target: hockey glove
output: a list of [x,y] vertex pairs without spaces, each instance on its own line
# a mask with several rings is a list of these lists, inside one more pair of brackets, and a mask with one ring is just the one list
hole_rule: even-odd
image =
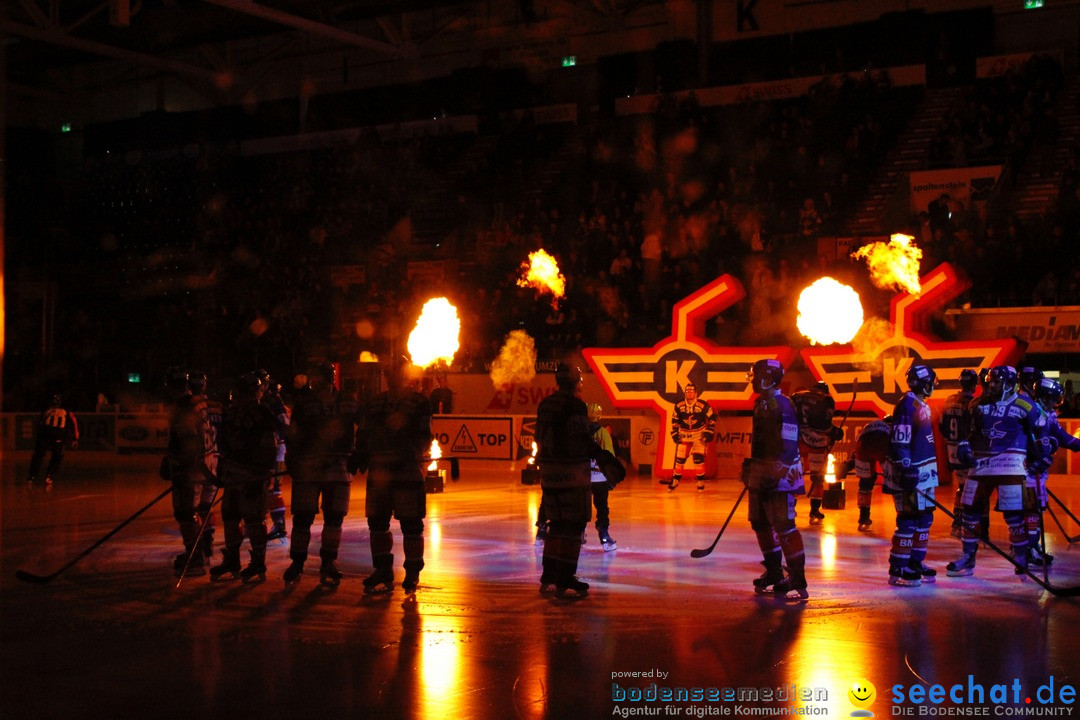
[[167,482],[171,482],[176,469],[176,465],[170,456],[163,456],[159,468],[159,475],[161,479]]
[[673,441],[676,445],[680,444],[682,441],[681,436],[678,432],[670,434]]
[[1049,452],[1052,456],[1059,449],[1060,445],[1057,439],[1049,435],[1046,439],[1049,447]]
[[975,458],[968,441],[963,441],[957,444],[956,455],[958,465],[962,469],[970,468],[975,466]]
[[1030,456],[1027,460],[1027,468],[1029,473],[1036,476],[1041,475],[1049,469],[1053,462],[1052,456],[1039,455],[1035,456]]
[[702,439],[703,443],[707,445],[713,442],[714,438],[714,433],[706,431],[702,435]]
[[616,456],[609,451],[603,450],[596,458],[597,463],[601,472],[604,476],[606,480],[606,485],[609,490],[613,489],[626,478],[626,470]]
[[834,443],[838,442],[843,439],[844,433],[843,428],[838,426],[833,425],[829,431],[830,442]]
[[919,475],[917,471],[911,468],[895,468],[894,475],[897,483],[903,491],[910,492],[915,490],[919,481]]
[[365,452],[357,450],[352,453],[348,459],[347,464],[348,471],[351,475],[366,472],[368,468],[368,459]]
[[740,479],[744,486],[748,488],[750,484],[752,469],[752,460],[749,458],[744,458],[741,466]]

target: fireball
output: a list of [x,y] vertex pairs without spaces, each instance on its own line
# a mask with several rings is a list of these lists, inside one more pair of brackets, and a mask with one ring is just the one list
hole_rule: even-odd
[[879,289],[902,289],[913,295],[918,295],[921,290],[919,267],[922,255],[921,249],[914,245],[912,237],[898,233],[893,235],[888,243],[878,242],[868,244],[852,253],[853,258],[866,260],[872,281]]
[[538,451],[538,447],[537,443],[533,440],[531,447],[531,455],[526,463],[529,465],[535,465],[536,456]]
[[420,367],[427,368],[440,361],[450,364],[459,347],[460,320],[455,307],[444,297],[429,300],[425,305],[415,327],[408,338],[407,347],[413,364]]
[[858,294],[850,287],[841,283],[830,277],[823,277],[804,289],[800,295],[797,306],[799,312],[796,322],[799,331],[814,344],[848,343],[854,338],[863,322],[863,309]]
[[537,356],[534,339],[523,330],[514,330],[508,334],[498,356],[494,361],[489,375],[495,388],[517,383],[530,383],[536,374],[535,367]]
[[548,292],[553,296],[552,305],[557,305],[559,299],[564,296],[566,279],[561,273],[556,260],[544,250],[540,249],[529,254],[529,262],[521,265],[522,276],[517,281],[518,287],[532,287],[542,292]]

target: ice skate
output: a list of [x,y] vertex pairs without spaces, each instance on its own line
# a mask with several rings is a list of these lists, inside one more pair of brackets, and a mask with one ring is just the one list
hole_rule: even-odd
[[275,522],[267,534],[267,541],[276,540],[280,540],[284,541],[287,537],[287,531],[284,523],[277,523]]
[[553,593],[555,590],[556,583],[554,577],[553,577],[547,573],[542,573],[540,580],[540,586],[539,591],[541,595]]
[[602,549],[606,552],[612,551],[617,549],[617,543],[610,535],[606,529],[599,532],[600,542],[601,540]]
[[871,519],[867,519],[863,520],[859,520],[857,528],[859,532],[865,532],[869,530],[873,523]]
[[1029,556],[1028,565],[1035,567],[1047,567],[1051,566],[1054,560],[1054,556],[1049,553],[1045,553],[1036,548],[1032,547],[1029,551]]
[[257,564],[251,561],[240,573],[240,578],[243,584],[252,584],[258,582],[264,582],[266,578],[267,569],[264,563]]
[[800,601],[808,599],[809,596],[805,580],[799,581],[787,576],[774,584],[769,592],[788,601]]
[[364,593],[368,594],[392,592],[394,584],[394,577],[392,569],[388,568],[377,568],[374,572],[362,581]]
[[[177,577],[181,577],[185,572],[185,566],[187,574],[197,575],[204,573],[205,560],[201,553],[196,552],[192,556],[189,550],[177,555],[174,559],[173,566],[174,572]],[[187,559],[190,558],[190,564]]]
[[902,568],[890,567],[889,574],[888,585],[898,587],[919,587],[922,583],[922,576],[918,571],[907,567]]
[[235,579],[239,577],[241,572],[241,567],[238,552],[234,553],[227,550],[222,550],[222,563],[211,568],[209,572],[210,579],[215,581],[229,579]]
[[561,580],[556,583],[556,597],[566,599],[580,599],[588,596],[589,584],[581,581],[572,576],[567,579]]
[[289,567],[285,571],[283,575],[283,579],[286,585],[292,585],[298,583],[303,573],[304,562],[302,561],[293,560]]
[[672,478],[668,488],[669,492],[676,490],[680,483],[680,480],[676,478]]
[[697,488],[699,492],[701,492],[705,490],[705,484],[704,482],[699,480],[697,484]]
[[320,583],[327,586],[336,587],[341,584],[342,574],[337,565],[335,560],[323,560],[320,567]]
[[755,592],[759,594],[772,594],[776,586],[786,580],[782,570],[778,568],[773,569],[767,567],[764,573],[753,581]]
[[950,577],[964,577],[973,575],[975,567],[976,561],[975,553],[969,553],[965,552],[956,560],[949,563],[946,568],[946,574]]
[[809,517],[810,525],[820,525],[826,516],[817,509],[811,509],[809,513]]
[[919,563],[910,563],[909,568],[920,575],[922,583],[932,583],[936,582],[936,577],[937,573],[936,569],[930,567],[921,562]]
[[407,571],[402,582],[402,589],[407,593],[413,593],[418,589],[419,575],[419,571]]

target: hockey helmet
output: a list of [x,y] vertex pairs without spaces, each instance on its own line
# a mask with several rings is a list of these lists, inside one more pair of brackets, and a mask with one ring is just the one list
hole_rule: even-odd
[[991,369],[988,376],[988,393],[991,398],[995,400],[1001,400],[1006,398],[1011,394],[1015,392],[1018,379],[1017,371],[1012,366],[1002,365]]
[[261,368],[254,371],[254,373],[261,380],[263,384],[268,384],[271,379],[271,375],[268,370]]
[[817,381],[812,387],[811,389],[816,392],[823,395],[829,395],[830,391],[828,383],[824,381]]
[[189,391],[189,375],[187,371],[180,368],[170,368],[166,374],[166,385],[169,390],[179,393]]
[[255,395],[264,384],[262,380],[256,372],[248,372],[239,377],[236,384],[236,390],[240,395],[249,396]]
[[199,371],[190,371],[189,374],[188,386],[194,393],[201,394],[205,391],[207,383],[207,376],[205,372]]
[[986,390],[989,388],[989,376],[990,368],[984,367],[979,370],[979,382],[983,389]]
[[309,379],[319,378],[326,381],[329,384],[333,384],[336,376],[336,369],[333,363],[328,361],[321,361],[313,364],[310,369],[309,375]]
[[909,388],[912,392],[924,397],[929,397],[932,393],[937,383],[936,373],[932,368],[926,365],[919,364],[911,366],[906,376],[906,380]]
[[62,396],[59,394],[53,394],[50,399],[50,407],[60,407],[62,404]]
[[979,381],[978,373],[972,369],[963,369],[960,374],[959,382],[962,391],[965,392],[973,393]]
[[1064,391],[1062,386],[1057,379],[1042,377],[1036,386],[1034,395],[1037,401],[1046,409],[1054,409],[1060,406],[1064,399]]
[[598,403],[588,403],[587,407],[588,413],[588,418],[590,422],[599,422],[603,413],[603,409]]
[[783,364],[778,360],[769,358],[756,361],[751,367],[746,377],[752,384],[753,390],[760,393],[764,390],[779,386],[784,374]]
[[555,375],[556,384],[559,388],[565,390],[573,390],[581,384],[582,380],[582,374],[580,368],[565,362],[559,362],[556,368]]
[[1033,395],[1039,382],[1043,377],[1042,371],[1032,366],[1024,366],[1020,368],[1018,375],[1020,386],[1027,392]]

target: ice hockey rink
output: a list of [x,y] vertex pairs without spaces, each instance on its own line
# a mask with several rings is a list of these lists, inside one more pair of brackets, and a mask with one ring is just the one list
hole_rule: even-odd
[[[371,570],[361,482],[355,484],[339,562],[346,575],[339,588],[321,587],[317,578],[318,517],[307,571],[299,585],[283,586],[288,544],[271,544],[266,583],[210,582],[206,574],[186,577],[178,588],[170,565],[181,544],[167,496],[73,567],[42,586],[19,581],[15,571],[50,575],[163,491],[155,457],[74,452],[51,490],[26,486],[27,454],[5,453],[2,463],[2,526],[0,718],[415,718],[787,717],[1072,716],[1080,672],[1080,599],[1053,595],[1030,580],[1021,581],[1006,561],[983,547],[974,578],[945,578],[944,565],[960,553],[940,512],[933,527],[928,562],[940,571],[936,584],[894,589],[885,582],[894,512],[888,498],[875,494],[871,533],[856,532],[855,483],[848,481],[846,508],[829,510],[822,526],[808,527],[803,499],[798,520],[807,547],[810,600],[795,605],[751,592],[761,559],[741,504],[711,556],[694,560],[689,551],[710,545],[742,490],[736,479],[710,481],[703,493],[687,482],[672,494],[650,477],[632,475],[610,496],[616,551],[604,553],[591,526],[578,572],[592,587],[586,600],[562,600],[538,593],[541,549],[533,544],[540,486],[521,484],[520,464],[463,461],[460,479],[428,497],[426,566],[417,593],[362,594],[360,579]],[[1057,558],[1048,579],[1056,589],[1080,585],[1080,553],[1048,518],[1047,545]],[[1080,508],[1076,478],[1055,477],[1050,486],[1074,511]],[[852,685],[877,691],[861,708],[848,693]],[[1005,526],[995,513],[991,540],[1007,549]],[[394,522],[397,580],[402,578],[399,530]],[[1080,532],[1059,510],[1068,534]]]

